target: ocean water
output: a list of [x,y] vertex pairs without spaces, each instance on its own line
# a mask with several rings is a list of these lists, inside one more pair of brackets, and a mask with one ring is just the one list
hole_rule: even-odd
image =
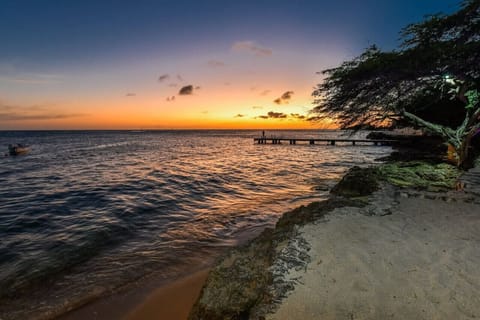
[[[331,185],[350,167],[354,165],[366,166],[392,151],[387,147],[338,145],[255,145],[252,139],[261,133],[257,131],[52,131],[48,132],[0,132],[0,263],[0,319],[22,319],[33,313],[44,312],[59,305],[75,304],[93,294],[105,294],[127,284],[150,275],[170,279],[209,264],[214,256],[223,250],[257,234],[265,227],[273,225],[281,213],[300,205],[325,198],[327,191],[317,185]],[[266,135],[305,137],[335,137],[342,133],[335,131],[271,131]],[[2,156],[9,143],[25,143],[32,147],[30,154],[14,157]]]

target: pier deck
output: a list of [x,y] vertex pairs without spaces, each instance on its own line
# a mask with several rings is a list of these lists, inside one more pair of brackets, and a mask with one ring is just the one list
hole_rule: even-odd
[[346,143],[350,143],[355,146],[356,145],[360,146],[363,145],[388,146],[397,141],[398,140],[378,139],[354,139],[332,138],[292,138],[260,137],[258,138],[254,138],[254,143],[261,144],[281,144],[284,142],[293,145],[297,144],[297,142],[306,143],[312,145],[318,144],[323,142],[327,145],[336,145],[337,142]]

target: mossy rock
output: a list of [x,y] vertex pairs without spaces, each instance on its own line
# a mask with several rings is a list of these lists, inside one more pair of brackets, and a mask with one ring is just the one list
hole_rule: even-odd
[[412,162],[400,162],[385,164],[379,167],[378,171],[382,179],[394,185],[404,188],[411,188],[432,191],[441,191],[451,189],[453,189],[460,174],[460,170],[453,166],[445,163],[433,164],[420,161],[414,161]]
[[246,245],[232,250],[224,257],[219,262],[210,272],[204,286],[200,297],[192,309],[189,318],[191,320],[238,320],[249,319],[250,310],[260,299],[264,298],[268,286],[271,282],[271,275],[268,271],[268,267],[272,265],[272,256],[274,251],[272,248],[272,229],[266,229],[261,235]]
[[331,193],[338,196],[350,197],[361,197],[369,195],[375,191],[379,189],[379,183],[378,172],[376,168],[362,168],[355,166],[350,169],[347,173],[341,180],[331,191]]
[[231,249],[227,254],[217,261],[216,265],[210,272],[199,298],[192,309],[188,320],[232,320],[255,319],[262,318],[257,315],[265,313],[261,306],[270,305],[281,296],[285,295],[284,291],[279,293],[270,287],[273,283],[273,276],[270,268],[281,249],[295,233],[296,226],[321,218],[327,213],[337,208],[345,206],[360,206],[357,202],[351,199],[335,198],[312,203],[307,206],[302,206],[286,213],[278,221],[274,230],[266,229],[258,237],[241,247]]

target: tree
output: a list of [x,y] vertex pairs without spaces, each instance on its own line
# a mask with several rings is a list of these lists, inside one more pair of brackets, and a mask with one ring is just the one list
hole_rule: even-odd
[[[375,46],[368,47],[363,54],[334,68],[321,71],[327,77],[313,91],[316,107],[311,111],[323,118],[334,119],[342,128],[361,125],[394,125],[403,119],[442,137],[453,146],[457,154],[458,166],[467,167],[471,139],[480,126],[479,84],[480,70],[480,0],[466,0],[461,3],[460,10],[450,15],[437,14],[429,16],[422,22],[409,25],[401,31],[402,43],[398,49],[391,51],[382,51]],[[437,123],[429,121],[429,114],[436,114],[435,109],[446,105],[453,116],[464,119],[455,123]],[[457,100],[451,103],[452,98]]]

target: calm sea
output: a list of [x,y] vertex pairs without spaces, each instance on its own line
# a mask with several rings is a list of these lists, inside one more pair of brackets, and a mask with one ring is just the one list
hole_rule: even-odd
[[[213,256],[225,248],[258,234],[262,229],[275,223],[281,213],[300,205],[324,198],[328,192],[317,185],[332,185],[350,166],[371,164],[377,158],[390,153],[389,147],[375,147],[288,145],[254,145],[252,137],[260,135],[259,131],[148,131],[144,132],[122,131],[53,131],[49,132],[0,132],[0,319],[23,318],[31,312],[44,312],[52,306],[77,302],[92,294],[104,293],[151,274],[169,279],[209,264]],[[335,131],[271,131],[266,135],[306,137],[333,137],[341,134]],[[25,156],[3,157],[9,143],[24,143],[31,146],[31,152]]]

